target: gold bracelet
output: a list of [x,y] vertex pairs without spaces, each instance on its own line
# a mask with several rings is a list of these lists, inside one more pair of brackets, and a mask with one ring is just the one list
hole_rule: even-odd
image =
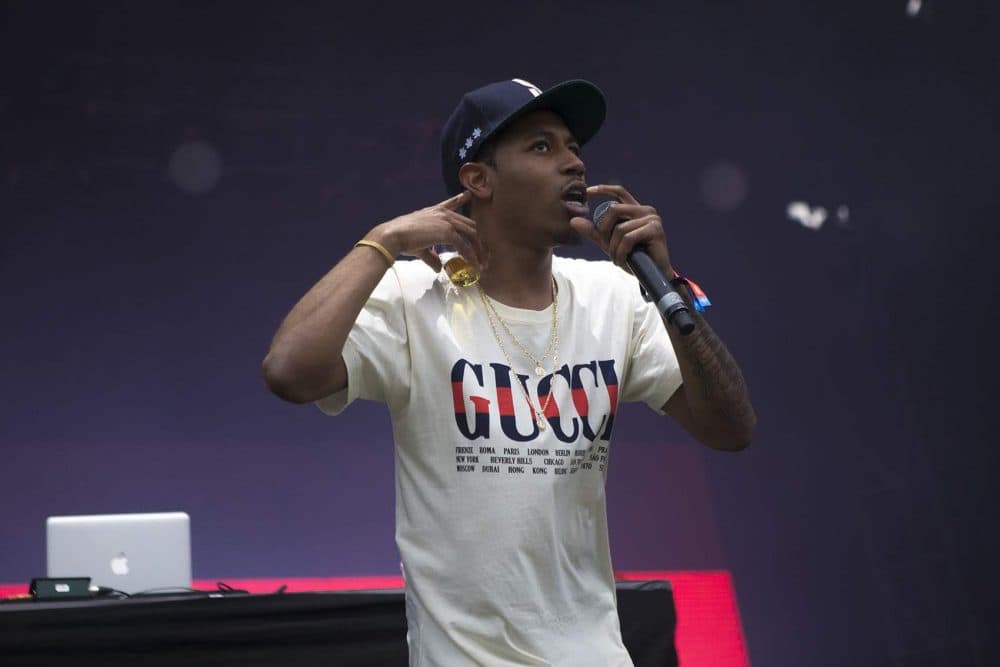
[[388,263],[389,267],[393,266],[395,259],[384,246],[377,242],[365,239],[362,239],[355,243],[353,247],[365,246],[373,248],[383,255]]

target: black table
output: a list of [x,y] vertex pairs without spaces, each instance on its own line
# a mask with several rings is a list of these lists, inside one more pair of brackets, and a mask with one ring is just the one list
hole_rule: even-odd
[[[312,665],[407,666],[406,625],[402,590],[245,595],[227,594],[212,598],[205,594],[162,595],[116,600],[108,599],[43,603],[31,601],[0,603],[0,663],[5,667],[20,665],[131,665],[278,665],[288,667]],[[618,597],[623,639],[637,666],[677,666],[674,638],[676,616],[669,582],[619,582]]]

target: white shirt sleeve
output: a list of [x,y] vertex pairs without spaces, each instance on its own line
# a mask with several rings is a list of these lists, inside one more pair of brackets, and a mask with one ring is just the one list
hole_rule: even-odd
[[407,399],[410,385],[410,355],[403,295],[399,277],[394,266],[382,278],[372,293],[350,331],[342,353],[346,365],[348,380],[346,388],[316,401],[317,408],[330,415],[338,414],[357,398],[387,403],[391,406]]
[[622,401],[642,401],[659,414],[664,414],[662,409],[665,403],[682,384],[682,377],[674,349],[662,319],[654,304],[645,301],[639,291],[637,281],[630,276],[630,281],[633,300],[633,322],[631,339],[629,344],[630,358],[622,385]]

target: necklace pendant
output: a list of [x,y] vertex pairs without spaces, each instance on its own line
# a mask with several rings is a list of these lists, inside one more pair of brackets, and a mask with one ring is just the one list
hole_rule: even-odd
[[536,365],[536,366],[534,370],[535,374],[540,377],[544,375],[545,374],[545,370],[540,365]]
[[544,431],[546,429],[546,425],[542,418],[540,418],[536,420],[538,426],[540,430]]

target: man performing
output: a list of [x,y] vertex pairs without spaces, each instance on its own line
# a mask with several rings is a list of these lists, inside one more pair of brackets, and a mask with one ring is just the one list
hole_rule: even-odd
[[[605,118],[605,96],[589,81],[567,81],[543,92],[522,79],[493,83],[466,94],[442,129],[442,168],[450,199],[375,226],[294,307],[278,329],[263,365],[264,378],[274,394],[295,403],[314,402],[327,414],[337,414],[356,398],[383,401],[390,410],[395,440],[396,536],[406,582],[407,638],[412,666],[517,665],[615,666],[633,664],[621,640],[605,512],[605,480],[612,428],[618,401],[641,401],[670,416],[701,443],[719,450],[741,450],[749,444],[756,420],[739,367],[703,318],[694,312],[695,330],[685,337],[664,321],[625,267],[630,251],[641,245],[666,277],[674,277],[660,216],[618,185],[587,185],[580,147],[596,133]],[[435,244],[452,244],[481,276],[476,285],[456,287],[443,272]],[[554,257],[553,248],[583,236],[598,244],[614,262]],[[596,228],[589,219],[589,196],[616,199]],[[687,299],[691,295],[681,279],[673,281]],[[424,260],[394,261],[402,253]]]

